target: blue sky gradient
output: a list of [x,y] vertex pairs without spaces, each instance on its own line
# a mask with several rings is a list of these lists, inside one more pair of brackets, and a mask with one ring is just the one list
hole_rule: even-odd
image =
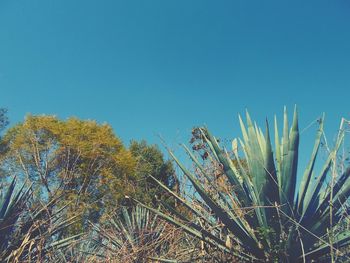
[[350,119],[350,2],[346,0],[324,1],[265,1],[147,0],[106,0],[102,1],[80,0],[0,0],[0,106],[8,108],[12,124],[21,121],[26,113],[41,114],[55,114],[62,118],[73,116],[110,123],[126,144],[132,139],[145,139],[154,143],[159,143],[158,133],[170,144],[188,141],[192,126],[206,124],[218,137],[229,138],[240,136],[237,114],[243,113],[247,107],[253,117],[263,125],[266,115],[271,121],[275,112],[281,118],[284,104],[292,110],[296,103],[299,109],[301,129],[305,128],[323,112],[327,113],[326,122],[330,135],[334,134],[342,116]]

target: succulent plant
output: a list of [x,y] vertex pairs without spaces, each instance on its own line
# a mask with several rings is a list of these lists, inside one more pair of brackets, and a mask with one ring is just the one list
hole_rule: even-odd
[[122,207],[102,225],[93,224],[94,229],[98,235],[93,237],[99,250],[94,252],[95,255],[99,254],[105,260],[115,259],[111,262],[149,262],[153,259],[163,257],[169,250],[170,240],[169,231],[172,226],[164,222],[144,208],[137,205],[134,207]]
[[63,208],[53,212],[55,203],[55,199],[46,205],[37,204],[33,205],[32,194],[31,187],[24,186],[16,191],[16,178],[7,186],[1,185],[0,212],[0,262],[25,262],[29,261],[44,262],[52,262],[51,260],[54,256],[56,251],[71,244],[78,235],[63,239],[58,239],[58,233],[73,222],[74,218],[64,219],[62,215]]
[[[239,117],[243,139],[234,140],[232,154],[220,147],[217,139],[205,128],[199,128],[201,135],[209,150],[209,157],[218,164],[229,190],[225,191],[217,185],[214,175],[209,173],[200,160],[184,145],[186,151],[195,165],[197,173],[186,168],[169,149],[169,152],[184,174],[190,181],[196,192],[192,201],[168,189],[160,182],[153,178],[179,202],[194,214],[195,221],[173,211],[176,216],[143,205],[169,222],[179,227],[187,233],[200,239],[208,246],[215,247],[235,256],[242,262],[309,262],[313,260],[328,262],[336,260],[338,256],[349,259],[342,249],[350,244],[350,230],[343,230],[341,220],[346,212],[345,204],[350,194],[350,167],[339,169],[337,165],[337,155],[344,138],[344,130],[340,130],[333,149],[329,151],[323,165],[316,165],[316,160],[323,137],[324,116],[319,119],[319,126],[310,159],[302,175],[298,181],[299,133],[297,110],[295,109],[291,128],[289,128],[287,114],[285,109],[282,137],[279,136],[277,121],[275,117],[274,152],[270,136],[269,126],[267,122],[265,135],[246,113],[246,124]],[[237,148],[238,144],[243,153],[239,154]],[[320,166],[320,172],[316,175],[316,169]]]

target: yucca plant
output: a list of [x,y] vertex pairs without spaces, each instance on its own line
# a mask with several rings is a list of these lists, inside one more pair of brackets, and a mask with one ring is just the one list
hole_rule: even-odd
[[0,212],[0,262],[25,262],[29,261],[38,262],[43,262],[47,261],[52,262],[52,257],[57,250],[69,245],[77,236],[59,240],[57,237],[59,231],[70,225],[74,219],[63,220],[62,214],[63,208],[53,213],[52,210],[55,200],[46,205],[37,204],[33,204],[31,187],[27,188],[24,186],[16,191],[16,179],[13,179],[11,183],[7,187],[3,185],[1,189]]
[[136,205],[132,207],[121,207],[116,214],[110,217],[104,225],[98,225],[94,224],[94,229],[98,235],[94,239],[99,248],[87,254],[94,255],[96,259],[89,262],[133,262],[137,263],[146,262],[178,262],[175,260],[166,259],[170,257],[175,258],[181,257],[188,254],[189,245],[184,251],[174,251],[182,246],[178,243],[183,242],[181,232],[177,233],[176,229],[172,225],[167,223],[143,207]]
[[[350,259],[342,250],[350,244],[350,231],[341,227],[341,220],[347,211],[345,204],[350,194],[350,167],[339,167],[337,161],[338,151],[344,139],[344,129],[340,130],[333,149],[329,151],[325,161],[316,172],[316,159],[322,142],[324,117],[318,119],[319,126],[310,159],[299,183],[297,174],[299,151],[299,133],[297,112],[295,109],[292,125],[289,129],[287,114],[285,109],[282,135],[280,138],[277,122],[275,117],[275,152],[271,141],[269,127],[267,122],[265,135],[246,113],[246,125],[239,117],[243,139],[234,140],[232,154],[220,147],[217,139],[205,128],[199,128],[201,135],[209,150],[207,156],[217,163],[220,174],[224,177],[229,190],[223,190],[218,185],[213,174],[208,173],[203,164],[185,145],[184,147],[196,167],[195,172],[190,171],[177,159],[171,150],[168,151],[195,189],[194,201],[174,193],[158,181],[159,184],[192,212],[196,220],[191,220],[173,210],[172,211],[176,216],[147,207],[164,219],[181,228],[186,232],[202,240],[205,245],[218,248],[227,253],[233,255],[242,262],[310,262],[315,259],[319,262],[334,262],[339,259]],[[238,145],[244,154],[237,152]]]
[[106,256],[99,245],[95,242],[95,238],[92,234],[92,232],[87,231],[78,241],[71,245],[59,250],[55,254],[55,258],[56,262],[68,263],[101,262],[109,262],[106,260]]

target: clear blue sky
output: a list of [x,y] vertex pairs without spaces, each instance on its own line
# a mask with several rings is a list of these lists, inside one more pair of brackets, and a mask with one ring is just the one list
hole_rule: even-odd
[[297,103],[300,112],[301,128],[305,127],[323,111],[327,112],[326,127],[337,127],[341,116],[350,118],[350,6],[349,0],[285,1],[264,1],[146,0],[105,0],[101,1],[79,0],[0,0],[0,106],[8,108],[12,124],[22,120],[26,113],[41,114],[55,114],[62,118],[73,116],[110,123],[126,144],[132,138],[158,142],[157,133],[162,134],[169,144],[189,139],[192,125],[207,124],[216,136],[229,138],[239,135],[237,115],[248,108],[254,118],[262,124],[266,115],[271,119],[275,111],[280,117],[284,104],[291,108]]

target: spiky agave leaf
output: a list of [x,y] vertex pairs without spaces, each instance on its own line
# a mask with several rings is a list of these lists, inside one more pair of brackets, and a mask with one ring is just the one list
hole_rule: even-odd
[[[299,152],[299,134],[297,110],[295,108],[291,128],[289,128],[286,108],[284,114],[282,138],[279,137],[277,122],[275,117],[275,153],[273,151],[268,124],[267,122],[265,136],[261,131],[246,113],[247,125],[240,116],[240,121],[243,137],[240,141],[247,167],[242,170],[232,165],[232,160],[226,150],[221,148],[213,135],[206,128],[201,128],[205,140],[213,157],[220,165],[227,179],[226,183],[232,187],[232,192],[225,192],[212,185],[210,177],[201,163],[190,152],[189,154],[200,174],[193,174],[181,164],[174,154],[168,149],[170,154],[197,191],[197,196],[211,211],[211,219],[206,219],[206,223],[213,226],[209,229],[215,229],[214,223],[218,221],[232,234],[234,243],[241,248],[242,260],[251,261],[263,261],[294,262],[327,256],[333,249],[337,250],[350,244],[350,239],[347,233],[335,233],[329,237],[330,228],[337,228],[342,212],[342,205],[350,195],[350,168],[346,169],[336,182],[332,192],[327,184],[327,179],[335,170],[334,162],[339,148],[343,141],[344,133],[340,132],[335,145],[316,179],[311,179],[315,173],[315,165],[323,130],[323,117],[319,120],[320,125],[315,141],[315,145],[301,183],[297,187],[297,172]],[[186,232],[222,249],[237,253],[225,245],[224,240],[219,241],[215,231],[210,231],[192,222],[183,223],[159,211],[154,211],[170,223],[183,228]],[[240,214],[232,210],[247,207],[254,207],[253,214]],[[175,197],[193,212],[187,200],[179,197]],[[237,152],[237,142],[235,140],[233,152],[235,157],[239,159]],[[209,188],[203,186],[203,178],[208,184]],[[328,205],[332,199],[332,208]],[[332,244],[328,241],[332,237]],[[201,215],[199,210],[196,215]],[[206,233],[204,237],[201,233]]]
[[16,178],[14,178],[8,187],[4,189],[4,186],[2,186],[0,206],[1,206],[0,215],[0,237],[1,235],[0,244],[0,256],[2,259],[2,261],[5,260],[12,251],[11,248],[12,244],[12,236],[16,228],[16,223],[20,218],[23,211],[25,209],[26,203],[30,196],[30,192],[26,191],[24,194],[22,189],[16,194],[14,193],[15,189],[16,182]]
[[46,205],[37,204],[33,206],[32,201],[32,196],[31,187],[25,187],[25,183],[20,189],[16,191],[16,179],[15,177],[7,188],[3,186],[1,190],[2,196],[0,203],[0,258],[1,262],[22,262],[30,260],[44,262],[50,258],[52,252],[60,248],[70,245],[78,236],[71,237],[67,239],[57,239],[57,233],[62,229],[68,226],[73,222],[74,218],[64,220],[61,213],[63,209],[53,212],[52,208],[55,204],[55,199]]

